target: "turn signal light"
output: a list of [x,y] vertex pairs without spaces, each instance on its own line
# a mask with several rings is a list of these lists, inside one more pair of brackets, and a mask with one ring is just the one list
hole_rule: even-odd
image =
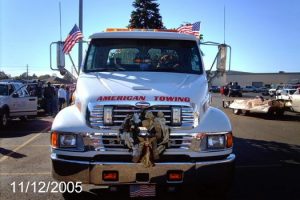
[[52,132],[51,135],[51,146],[54,148],[58,148],[58,133],[56,132]]
[[105,181],[118,181],[118,172],[116,171],[103,171],[102,175],[102,179]]
[[168,181],[182,181],[183,179],[183,175],[182,171],[169,171],[167,175],[168,177]]
[[233,147],[233,137],[231,132],[229,133],[227,133],[226,136],[226,147],[229,148]]

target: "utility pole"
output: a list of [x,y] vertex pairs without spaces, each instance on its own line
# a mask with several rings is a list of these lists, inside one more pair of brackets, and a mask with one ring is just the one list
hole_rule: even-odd
[[[83,0],[79,0],[79,28],[82,33],[83,33],[83,26],[82,19],[83,15],[82,17],[83,13]],[[82,60],[82,39],[79,40],[78,53],[78,73],[80,70],[80,68]]]
[[28,82],[28,65],[27,63],[26,70],[27,80]]

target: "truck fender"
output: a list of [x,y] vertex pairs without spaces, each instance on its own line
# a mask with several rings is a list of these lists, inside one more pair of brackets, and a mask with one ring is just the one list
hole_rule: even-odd
[[200,122],[198,128],[199,128],[199,132],[231,132],[232,130],[231,124],[229,119],[225,113],[219,109],[213,107],[209,107],[208,109],[202,117],[200,115]]
[[51,131],[72,132],[92,132],[96,130],[90,128],[86,123],[86,120],[82,115],[78,108],[74,105],[67,107],[60,111],[56,116],[53,122],[52,126]]

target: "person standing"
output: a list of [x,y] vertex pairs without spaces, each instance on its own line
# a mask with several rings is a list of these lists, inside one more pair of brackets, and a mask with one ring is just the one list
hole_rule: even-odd
[[59,103],[58,101],[59,105],[59,111],[61,110],[64,103],[66,102],[67,96],[66,92],[65,87],[64,85],[61,85],[58,91],[58,97]]
[[66,90],[66,106],[69,106],[70,102],[70,89],[67,85]]
[[52,115],[53,113],[53,99],[55,95],[55,91],[54,86],[53,88],[50,82],[48,82],[46,87],[44,89],[44,96],[46,103],[46,110],[47,114]]

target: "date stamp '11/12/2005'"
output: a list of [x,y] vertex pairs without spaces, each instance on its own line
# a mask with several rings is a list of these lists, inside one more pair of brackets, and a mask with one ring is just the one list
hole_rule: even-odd
[[23,182],[23,181],[19,182],[15,182],[15,181],[10,184],[12,188],[13,193],[19,193],[17,192],[24,193],[66,193],[64,192],[73,193],[80,193],[82,190],[82,183],[80,182],[63,182],[51,181],[47,182],[43,181],[31,181],[33,182],[27,181]]

